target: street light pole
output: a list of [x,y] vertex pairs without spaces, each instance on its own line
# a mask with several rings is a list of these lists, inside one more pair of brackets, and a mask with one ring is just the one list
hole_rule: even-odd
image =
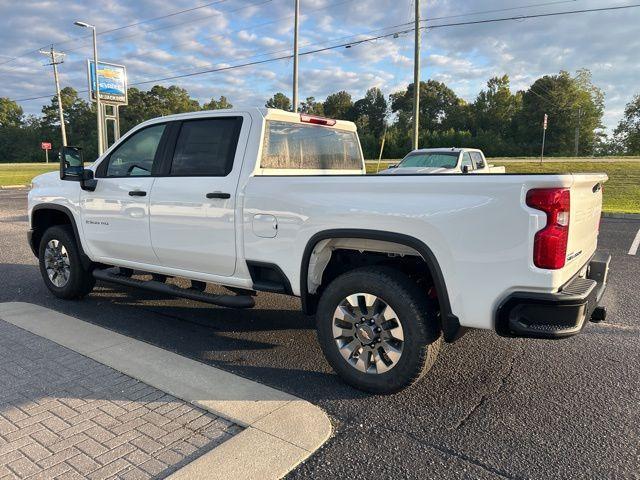
[[293,70],[293,111],[296,112],[298,111],[298,48],[299,24],[299,11],[300,9],[299,0],[295,0],[295,9],[294,32],[294,47]]
[[77,21],[73,24],[85,28],[91,28],[93,36],[94,65],[95,81],[96,108],[97,112],[97,123],[98,145],[98,155],[101,156],[104,150],[103,135],[102,107],[100,97],[100,88],[98,78],[98,60],[97,39],[96,26],[83,22]]
[[421,38],[420,31],[420,0],[414,0],[415,6],[415,35],[414,58],[414,91],[413,114],[413,150],[418,149],[419,145],[419,113],[420,91],[420,42]]

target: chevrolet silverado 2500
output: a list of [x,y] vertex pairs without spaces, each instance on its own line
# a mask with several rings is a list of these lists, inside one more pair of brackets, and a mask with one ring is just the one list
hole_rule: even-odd
[[[367,175],[354,123],[270,109],[253,109],[178,114],[148,121],[131,130],[87,168],[78,149],[67,147],[61,153],[60,172],[35,177],[29,196],[30,245],[39,262],[44,283],[57,298],[77,299],[91,293],[97,279],[236,308],[251,308],[256,290],[299,296],[304,312],[316,315],[318,339],[329,363],[345,381],[360,389],[382,393],[394,392],[418,380],[433,364],[443,341],[452,342],[468,328],[490,329],[509,337],[561,338],[578,333],[589,319],[601,319],[605,312],[598,304],[605,288],[609,257],[596,251],[604,174],[524,175]],[[228,288],[226,295],[207,291],[208,283]],[[190,287],[178,285],[174,278],[190,280]]]

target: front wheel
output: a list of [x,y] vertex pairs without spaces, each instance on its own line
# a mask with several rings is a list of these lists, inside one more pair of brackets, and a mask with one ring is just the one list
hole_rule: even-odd
[[344,381],[358,389],[374,393],[389,394],[410,386],[423,376],[435,362],[442,342],[436,310],[416,284],[400,271],[383,267],[364,267],[347,272],[334,280],[322,294],[317,311],[317,328],[320,344],[327,360]]
[[70,226],[53,226],[46,230],[41,239],[39,249],[39,263],[41,274],[46,286],[56,297],[64,299],[74,299],[81,298],[89,294],[95,286],[95,279],[90,271],[84,268],[74,234]]

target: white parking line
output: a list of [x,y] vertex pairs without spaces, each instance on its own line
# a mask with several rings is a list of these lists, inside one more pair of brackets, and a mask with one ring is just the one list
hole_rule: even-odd
[[628,253],[630,255],[636,255],[640,246],[640,229],[639,229],[632,244]]

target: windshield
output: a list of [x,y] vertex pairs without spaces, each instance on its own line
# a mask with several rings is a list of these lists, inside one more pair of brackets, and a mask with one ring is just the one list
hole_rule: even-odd
[[412,153],[406,156],[397,167],[411,167],[426,168],[430,167],[435,168],[455,168],[456,166],[459,154],[456,152],[446,153],[448,152],[419,152],[415,153]]

